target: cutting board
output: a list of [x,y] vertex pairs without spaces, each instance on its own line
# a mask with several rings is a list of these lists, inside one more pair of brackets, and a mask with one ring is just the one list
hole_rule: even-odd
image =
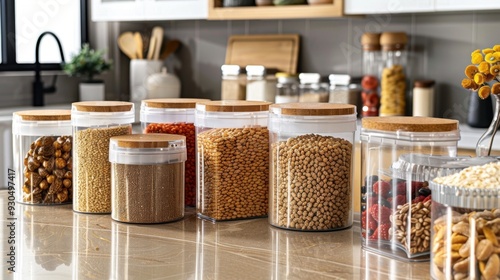
[[268,68],[276,68],[278,71],[296,74],[297,70],[297,65],[298,59],[300,38],[298,34],[290,34],[276,35],[234,35],[229,38],[226,54],[225,64],[239,65],[241,67],[245,67],[248,65],[262,65]]

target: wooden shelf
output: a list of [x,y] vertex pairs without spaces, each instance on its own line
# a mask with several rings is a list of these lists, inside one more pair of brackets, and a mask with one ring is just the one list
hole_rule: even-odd
[[251,20],[274,19],[286,19],[309,18],[327,18],[343,16],[343,0],[334,0],[334,4],[309,5],[270,6],[242,7],[221,7],[221,1],[215,0],[209,0],[208,20]]

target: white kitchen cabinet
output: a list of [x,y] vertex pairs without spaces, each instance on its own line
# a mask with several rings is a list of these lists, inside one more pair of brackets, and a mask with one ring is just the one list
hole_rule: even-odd
[[476,0],[472,1],[468,0],[435,0],[435,11],[458,11],[465,10],[469,11],[476,10],[491,10],[500,9],[500,1],[482,0]]
[[368,1],[364,0],[344,0],[344,10],[345,14],[386,14],[403,13],[426,12],[430,12],[434,11],[434,0],[423,0],[419,1],[409,0],[372,0]]
[[208,14],[208,0],[92,0],[91,5],[92,21],[137,21],[160,20],[172,20],[195,19],[206,19]]

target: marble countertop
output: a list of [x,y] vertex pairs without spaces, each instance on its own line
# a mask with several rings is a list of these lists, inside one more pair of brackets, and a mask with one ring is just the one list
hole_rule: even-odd
[[[2,279],[164,279],[356,279],[429,279],[429,262],[402,262],[366,252],[361,248],[358,223],[350,229],[333,232],[301,232],[278,229],[270,226],[265,218],[214,223],[197,218],[194,209],[188,209],[184,219],[172,223],[152,225],[134,225],[112,221],[109,215],[91,215],[72,212],[71,205],[55,206],[32,206],[16,204],[15,220],[8,220],[7,191],[0,191],[0,215],[2,222],[0,234],[2,267]],[[9,273],[7,260],[10,249],[7,243],[12,234],[15,241],[15,273]],[[11,222],[15,222],[15,232],[11,233],[8,227]]]

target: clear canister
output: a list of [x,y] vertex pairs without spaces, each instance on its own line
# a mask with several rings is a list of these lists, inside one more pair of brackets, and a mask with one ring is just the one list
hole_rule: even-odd
[[286,73],[280,72],[275,75],[277,79],[275,103],[279,104],[280,103],[291,103],[299,101],[299,82],[298,78],[294,75]]
[[195,106],[197,102],[206,101],[210,101],[207,99],[181,99],[151,99],[142,101],[140,111],[140,118],[142,129],[144,133],[161,133],[182,135],[186,137],[187,159],[185,165],[185,184],[184,182],[185,192],[184,197],[186,206],[196,206],[196,179],[195,128],[194,124],[195,112]]
[[382,66],[380,39],[380,33],[364,33],[361,38],[361,43],[363,50],[363,76],[361,84],[363,90],[361,95],[362,103],[362,111],[361,115],[364,117],[373,116],[379,116],[379,110],[380,101],[379,92],[379,73]]
[[269,102],[247,101],[210,101],[208,102],[197,103],[195,120],[197,148],[197,186],[198,190],[197,211],[199,216],[215,221],[242,219],[267,216],[268,210],[269,172],[269,133],[267,129]]
[[[428,186],[428,180],[433,178],[432,170],[424,166],[430,164],[419,164],[418,160],[422,155],[456,157],[457,149],[457,143],[460,138],[457,120],[422,117],[373,117],[362,119],[361,140],[361,198],[361,232],[364,248],[389,257],[405,260],[428,260],[430,251],[430,231],[420,230],[423,224],[414,222],[420,219],[430,221],[431,203],[431,192]],[[407,167],[415,168],[418,164],[418,171],[407,172]]]
[[246,100],[251,101],[259,101],[274,102],[276,94],[276,69],[269,69],[261,65],[249,65],[246,67],[247,79],[246,96]]
[[111,163],[112,205],[112,219],[122,222],[135,223],[160,223],[178,220],[184,217],[184,166],[186,159],[186,137],[181,135],[165,134],[135,134],[129,135],[117,136],[110,138],[109,159]]
[[111,166],[109,160],[109,141],[111,137],[115,136],[131,134],[135,115],[134,104],[129,102],[111,101],[88,101],[73,103],[71,115],[72,120],[74,145],[74,183],[73,210],[78,212],[89,213],[111,213]]
[[310,103],[271,104],[270,109],[269,131],[270,135],[270,191],[269,195],[270,207],[269,220],[271,225],[282,228],[306,231],[326,231],[346,228],[352,226],[352,198],[354,150],[354,134],[356,130],[356,106],[348,104]]
[[400,32],[383,32],[380,38],[380,43],[382,47],[382,55],[383,65],[381,75],[381,89],[380,112],[380,116],[404,116],[406,108],[406,93],[407,87],[405,70],[407,62],[407,55],[406,46],[408,39],[406,33]]
[[73,169],[72,154],[72,137],[71,110],[33,110],[31,111],[20,111],[13,113],[13,145],[14,165],[19,176],[17,176],[16,201],[29,204],[59,204],[72,202],[73,184],[72,175]]
[[299,88],[299,102],[310,103],[325,102],[329,101],[329,83],[322,83],[320,74],[316,73],[300,73],[299,76],[300,83]]
[[498,178],[500,178],[500,162],[495,162],[483,165],[469,167],[458,173],[443,177],[436,178],[429,184],[432,191],[432,203],[433,207],[431,229],[431,273],[432,279],[500,279],[500,252],[499,248],[500,232],[500,186]]
[[239,65],[224,65],[221,67],[222,75],[221,98],[223,100],[246,100],[246,80],[245,69],[240,67]]

